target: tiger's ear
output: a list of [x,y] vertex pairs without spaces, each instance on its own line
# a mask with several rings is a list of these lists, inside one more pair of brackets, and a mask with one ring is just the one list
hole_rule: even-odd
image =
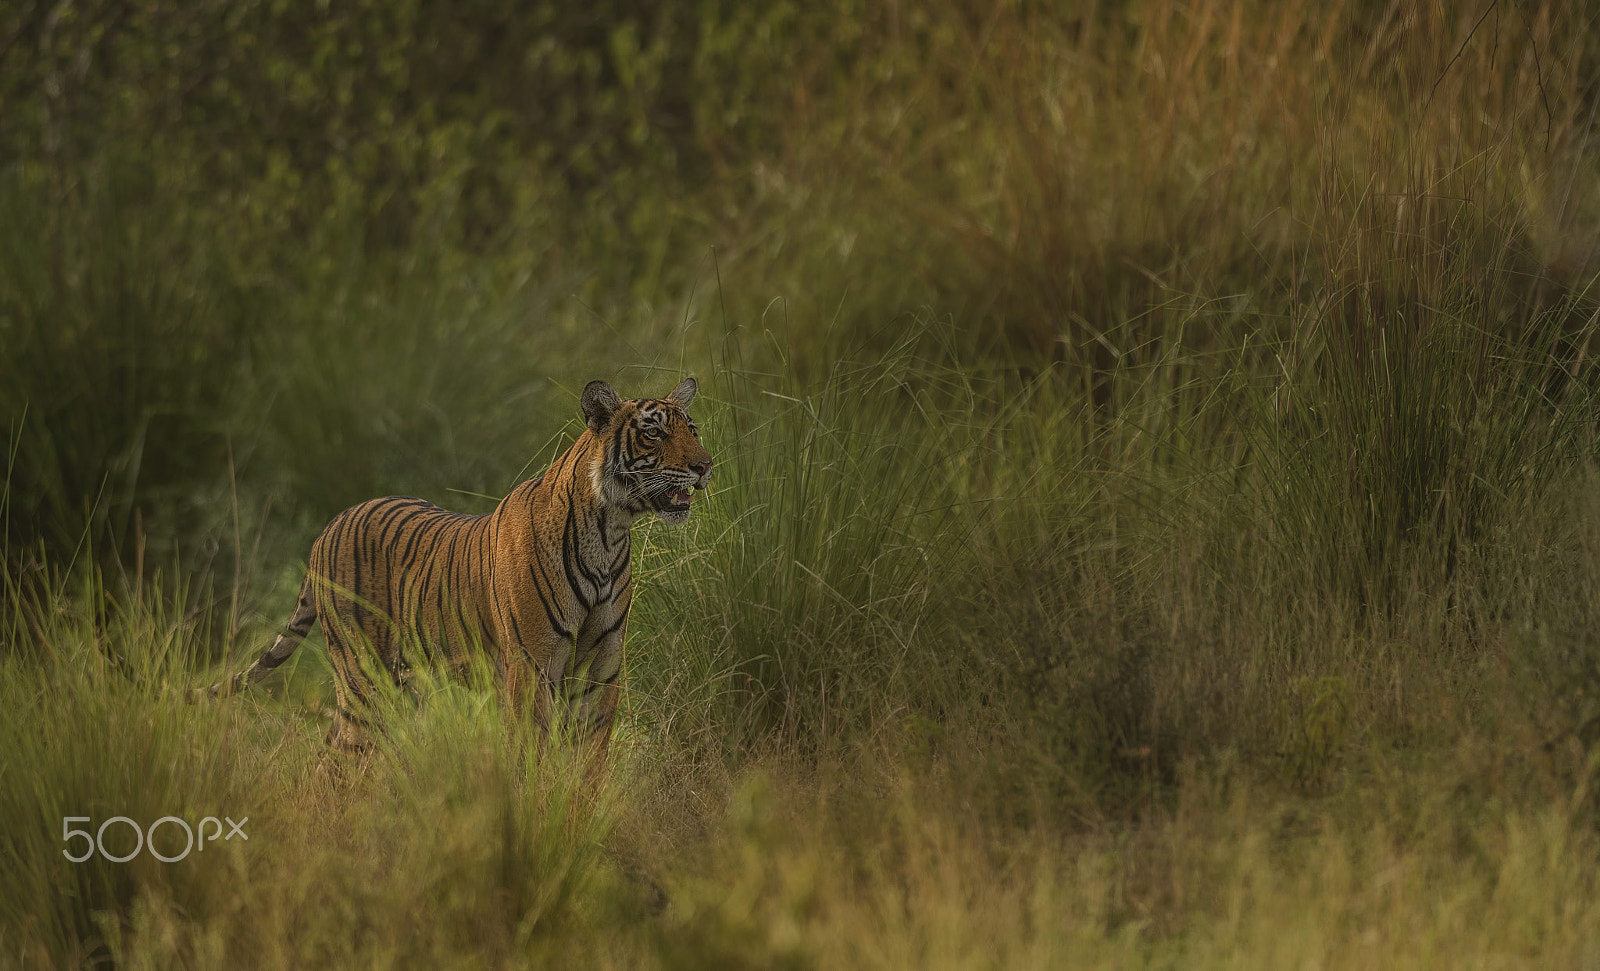
[[620,406],[621,402],[619,395],[607,382],[600,380],[588,382],[581,396],[581,407],[588,427],[596,432],[603,431]]
[[695,378],[689,377],[680,382],[674,390],[668,394],[668,399],[676,403],[682,408],[687,409],[697,393],[698,386]]

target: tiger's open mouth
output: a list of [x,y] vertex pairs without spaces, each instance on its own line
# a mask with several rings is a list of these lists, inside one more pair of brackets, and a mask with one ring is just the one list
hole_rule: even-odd
[[659,493],[655,498],[655,504],[657,509],[664,512],[685,511],[691,508],[692,498],[692,488],[682,488]]

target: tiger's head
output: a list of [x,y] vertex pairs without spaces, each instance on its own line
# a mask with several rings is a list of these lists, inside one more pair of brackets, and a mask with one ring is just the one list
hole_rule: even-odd
[[597,492],[607,504],[627,509],[634,517],[653,510],[665,523],[681,523],[689,517],[693,491],[707,489],[712,465],[711,455],[699,441],[697,428],[686,410],[698,391],[695,379],[686,378],[664,398],[623,400],[606,381],[591,381],[585,388],[580,401],[588,428],[605,450],[595,469]]

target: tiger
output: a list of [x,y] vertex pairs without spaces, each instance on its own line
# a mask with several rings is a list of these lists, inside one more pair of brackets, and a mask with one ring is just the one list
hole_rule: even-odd
[[248,669],[195,694],[211,698],[230,696],[259,682],[290,657],[317,621],[322,625],[335,680],[336,707],[324,742],[330,751],[361,755],[369,752],[381,727],[374,724],[373,705],[383,679],[403,688],[418,663],[460,674],[477,651],[487,653],[508,725],[529,713],[542,739],[561,726],[603,763],[616,714],[626,624],[632,599],[631,525],[651,512],[670,525],[688,520],[695,492],[708,489],[713,462],[687,410],[699,387],[693,377],[682,380],[666,397],[623,400],[605,380],[588,382],[579,399],[585,430],[545,471],[520,484],[486,515],[458,514],[416,497],[387,497],[362,502],[336,515],[313,543],[298,601],[285,628]]

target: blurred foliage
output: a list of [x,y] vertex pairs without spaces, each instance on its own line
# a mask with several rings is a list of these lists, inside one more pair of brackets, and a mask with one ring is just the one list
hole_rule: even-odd
[[[1336,508],[1361,539],[1354,561],[1372,566],[1453,516],[1483,535],[1504,473],[1556,455],[1508,425],[1476,455],[1486,411],[1510,401],[1532,422],[1551,394],[1582,400],[1594,326],[1588,283],[1600,264],[1600,180],[1592,163],[1600,26],[1572,3],[1492,5],[1488,14],[1441,5],[1347,4],[1322,13],[1246,0],[1110,3],[740,4],[700,1],[502,4],[74,1],[0,8],[0,393],[9,459],[4,506],[7,559],[61,562],[85,550],[108,569],[180,556],[189,572],[242,563],[245,541],[270,514],[293,527],[266,533],[285,559],[338,508],[378,492],[406,492],[477,510],[554,452],[583,379],[638,370],[782,372],[787,395],[830,384],[839,359],[880,360],[935,318],[943,357],[970,377],[1004,372],[1015,387],[1048,371],[1067,389],[1061,407],[1117,441],[1131,410],[1158,429],[1239,441],[1227,418],[1185,430],[1200,409],[1186,393],[1149,412],[1132,374],[1174,387],[1274,383],[1274,424],[1249,444],[1282,471],[1302,461],[1351,468],[1323,484],[1289,472],[1265,495],[1289,529],[1302,508]],[[1512,369],[1490,367],[1503,347],[1524,355]],[[717,357],[727,335],[740,338],[738,363]]]
[[817,29],[840,20],[784,3],[759,10],[742,5],[618,2],[509,4],[489,0],[469,3],[203,3],[178,6],[154,3],[21,3],[0,21],[0,35],[9,38],[0,78],[0,159],[39,165],[39,181],[66,195],[75,191],[79,165],[116,151],[183,167],[196,204],[265,235],[307,236],[325,228],[326,217],[357,220],[367,250],[403,250],[429,232],[471,252],[490,252],[516,218],[547,212],[586,216],[588,255],[661,251],[672,242],[654,237],[672,221],[689,218],[680,197],[729,174],[730,157],[774,148],[786,123],[777,106],[806,52],[829,46]]
[[132,558],[138,526],[135,503],[163,509],[173,531],[192,518],[196,472],[227,470],[227,417],[248,355],[247,335],[260,321],[248,292],[229,284],[189,211],[157,211],[138,203],[149,184],[125,168],[101,183],[89,205],[50,211],[35,194],[20,189],[15,169],[0,171],[0,216],[11,229],[0,233],[0,347],[0,404],[8,424],[7,538],[19,543],[38,538],[58,552],[71,553],[88,539],[127,541],[123,552]]

